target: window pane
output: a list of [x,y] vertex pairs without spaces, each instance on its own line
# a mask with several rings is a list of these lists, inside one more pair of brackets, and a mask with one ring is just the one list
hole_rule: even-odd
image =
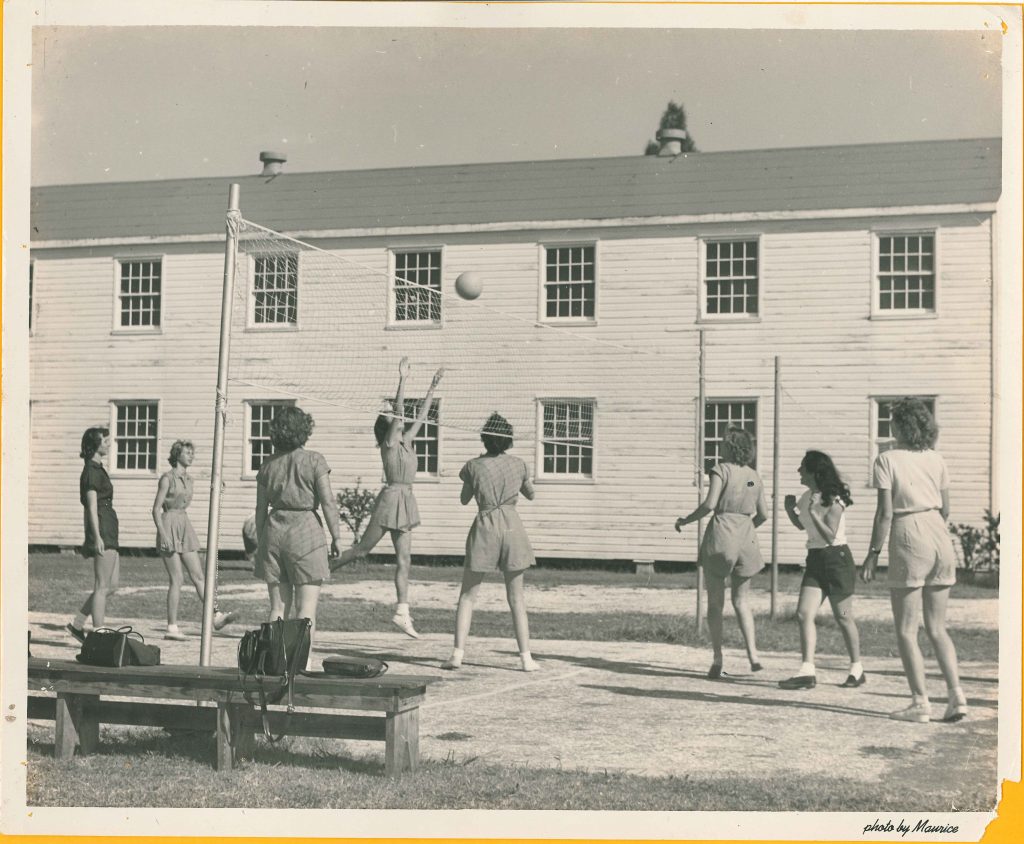
[[596,293],[594,247],[559,247],[546,249],[545,313],[549,317],[594,317]]
[[706,315],[747,313],[755,315],[759,312],[758,279],[758,244],[756,240],[746,241],[706,242],[705,295],[705,311]]
[[581,400],[545,401],[542,406],[543,473],[561,475],[591,476],[593,471],[593,402]]
[[254,324],[297,324],[297,254],[282,255],[259,256],[254,259],[253,295],[254,301]]

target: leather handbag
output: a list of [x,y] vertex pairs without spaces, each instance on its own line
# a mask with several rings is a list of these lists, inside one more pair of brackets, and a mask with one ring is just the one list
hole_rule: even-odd
[[388,663],[375,658],[334,655],[325,658],[322,663],[324,675],[328,677],[367,679],[383,675],[388,669]]
[[258,690],[261,709],[264,735],[272,742],[278,742],[287,733],[287,718],[285,730],[277,737],[273,736],[269,726],[267,705],[279,702],[287,695],[287,712],[289,716],[294,711],[293,698],[294,676],[305,667],[311,645],[311,621],[307,618],[283,620],[279,619],[261,624],[260,629],[246,632],[239,643],[238,660],[239,681],[244,693],[248,694],[246,686],[250,678],[255,681]]
[[106,628],[99,628],[89,632],[76,659],[83,664],[105,667],[151,666],[160,664],[160,647],[146,644],[142,635],[127,625],[116,629]]

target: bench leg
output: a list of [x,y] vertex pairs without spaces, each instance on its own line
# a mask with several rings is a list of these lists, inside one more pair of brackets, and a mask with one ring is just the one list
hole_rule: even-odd
[[253,738],[251,731],[244,726],[245,715],[249,707],[243,704],[218,703],[216,736],[217,752],[216,767],[218,771],[230,771],[239,759],[252,756]]
[[415,771],[418,761],[418,707],[403,712],[387,714],[385,737],[385,770],[387,776],[395,777],[406,771]]
[[58,693],[56,701],[55,722],[55,757],[62,761],[70,760],[74,756],[76,745],[80,748],[80,752],[84,755],[94,752],[98,744],[99,729],[98,714],[99,695],[83,695],[67,693]]

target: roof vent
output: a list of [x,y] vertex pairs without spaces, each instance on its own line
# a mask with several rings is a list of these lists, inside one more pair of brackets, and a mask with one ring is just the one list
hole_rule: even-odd
[[282,172],[282,166],[287,160],[287,154],[269,151],[262,151],[259,156],[260,160],[264,166],[261,176],[275,176]]
[[687,136],[686,131],[681,129],[660,129],[657,134],[657,139],[660,143],[660,147],[658,153],[659,156],[676,156],[682,154],[682,145]]

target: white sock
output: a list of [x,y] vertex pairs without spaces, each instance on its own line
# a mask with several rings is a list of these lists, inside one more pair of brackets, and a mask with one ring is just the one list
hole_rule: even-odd
[[816,675],[816,670],[813,662],[803,662],[798,673],[798,676],[808,676],[812,677]]
[[966,698],[965,694],[960,686],[948,687],[948,699],[951,701],[955,700],[958,703],[966,703]]
[[395,613],[396,615],[405,616],[409,616],[410,612],[408,603],[397,603]]
[[167,631],[172,632],[177,632],[179,629],[177,624],[169,624],[171,623],[167,624]]
[[460,648],[453,648],[451,655],[447,661],[448,662],[455,665],[461,665],[464,655],[464,649]]
[[923,695],[918,695],[914,694],[916,695],[912,695],[912,704],[915,706],[930,706],[930,702],[927,694]]
[[84,629],[87,617],[79,612],[76,614],[72,623],[75,628],[80,630]]
[[861,662],[857,661],[858,662],[852,662],[849,667],[848,674],[853,676],[859,679],[864,673],[863,668]]
[[537,666],[533,659],[530,651],[521,651],[520,653],[521,663],[524,668],[532,668]]

